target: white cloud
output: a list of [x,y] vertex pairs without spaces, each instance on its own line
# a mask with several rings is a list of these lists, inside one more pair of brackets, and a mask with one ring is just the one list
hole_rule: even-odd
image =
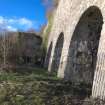
[[26,25],[29,27],[33,26],[33,21],[30,20],[26,18],[20,18],[18,19],[9,19],[6,21],[10,24],[13,24]]
[[21,27],[25,29],[28,29],[34,27],[36,24],[36,22],[28,19],[26,18],[8,18],[1,16],[0,17],[0,29],[5,29],[11,31],[15,31],[19,29],[17,28],[21,28]]
[[7,30],[10,31],[17,31],[17,28],[15,28],[11,26],[7,26]]
[[29,27],[33,26],[33,22],[25,18],[22,18],[18,20],[20,25],[28,25]]
[[5,19],[4,18],[0,16],[0,24],[1,24],[5,23]]

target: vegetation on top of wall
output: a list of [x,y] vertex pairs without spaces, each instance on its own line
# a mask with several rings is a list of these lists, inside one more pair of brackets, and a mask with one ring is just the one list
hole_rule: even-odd
[[53,25],[54,19],[54,15],[56,14],[54,14],[56,9],[57,9],[58,4],[60,0],[53,0],[51,1],[52,3],[52,7],[48,8],[46,15],[48,20],[47,26],[45,27],[44,28],[43,33],[43,37],[42,48],[42,52],[43,52],[42,56],[45,56],[46,55],[47,47],[49,36],[50,33]]
[[54,18],[53,14],[52,14],[48,16],[48,22],[45,32],[43,36],[43,46],[46,50],[47,46],[49,35],[50,34],[53,23],[53,16]]
[[52,2],[54,3],[52,5],[54,6],[52,8],[48,10],[46,14],[48,21],[48,23],[44,31],[43,40],[43,45],[46,49],[47,46],[49,35],[51,31],[53,25],[54,17],[54,13],[56,12],[54,12],[57,8],[59,1],[60,0],[53,0]]

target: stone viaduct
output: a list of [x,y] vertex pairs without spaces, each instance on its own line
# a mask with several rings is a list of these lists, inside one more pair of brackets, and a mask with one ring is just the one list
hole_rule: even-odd
[[75,83],[78,82],[92,83],[92,96],[94,97],[98,97],[105,98],[105,23],[105,0],[60,0],[60,1],[59,5],[55,14],[52,30],[49,37],[48,48],[46,59],[46,60],[48,67],[49,72],[51,72],[56,71],[59,78],[63,78],[67,80],[70,80]]

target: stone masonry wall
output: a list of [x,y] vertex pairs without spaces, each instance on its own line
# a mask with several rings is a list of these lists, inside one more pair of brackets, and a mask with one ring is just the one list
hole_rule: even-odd
[[[48,48],[51,42],[53,43],[52,48],[52,50],[49,65],[48,70],[51,71],[52,59],[53,59],[54,51],[57,41],[58,38],[61,32],[65,33],[64,34],[64,41],[63,45],[62,54],[60,61],[60,63],[58,71],[58,76],[59,78],[63,78],[66,77],[71,78],[72,76],[72,74],[66,75],[66,73],[64,72],[68,71],[66,67],[68,63],[68,56],[70,43],[72,38],[73,34],[78,22],[79,22],[80,18],[82,15],[89,7],[94,6],[98,8],[101,12],[103,18],[102,22],[103,20],[102,30],[101,30],[99,43],[97,57],[96,67],[94,75],[93,87],[92,94],[93,97],[96,97],[101,96],[99,97],[104,98],[105,96],[105,59],[104,61],[105,55],[105,23],[104,25],[105,17],[105,1],[103,0],[61,0],[59,4],[58,8],[56,12],[53,26],[52,30],[50,34],[48,45]],[[75,78],[75,79],[78,77],[72,77]],[[86,79],[85,83],[87,81]]]

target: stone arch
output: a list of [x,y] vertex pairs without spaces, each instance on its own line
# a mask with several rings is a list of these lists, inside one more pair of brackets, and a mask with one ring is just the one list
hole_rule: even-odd
[[95,67],[96,69],[97,54],[99,43],[100,37],[103,21],[103,17],[101,12],[99,8],[95,6],[91,6],[84,12],[80,18],[80,19],[75,29],[70,42],[69,51],[68,55],[66,68],[65,70],[64,77],[65,79],[69,79],[74,82],[78,82],[91,83],[92,85],[94,75]]
[[51,56],[51,55],[53,44],[52,40],[48,48],[47,55],[46,54],[45,64],[44,64],[46,68],[48,68]]
[[61,32],[57,40],[55,47],[53,56],[52,61],[51,70],[57,72],[58,68],[59,68],[60,62],[62,51],[64,40],[64,36],[63,32]]

